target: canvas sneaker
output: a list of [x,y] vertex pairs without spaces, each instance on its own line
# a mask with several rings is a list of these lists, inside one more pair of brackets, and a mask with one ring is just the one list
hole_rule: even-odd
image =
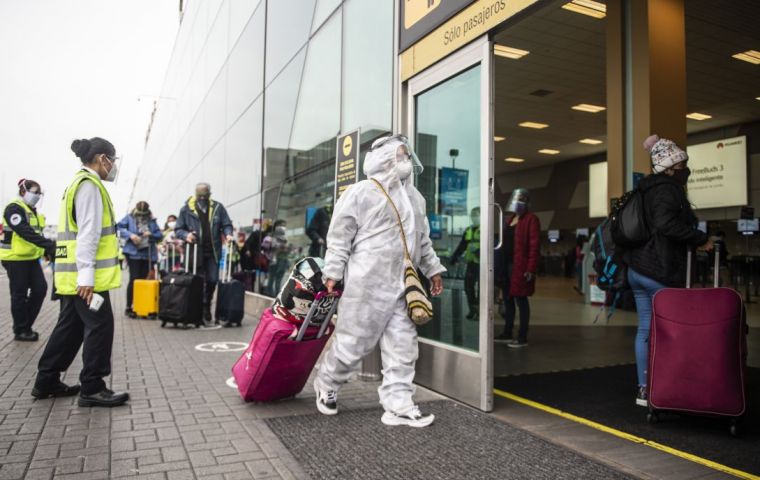
[[636,398],[636,405],[644,407],[648,406],[647,387],[642,385],[638,387],[638,390]]
[[392,412],[386,411],[381,418],[382,423],[389,426],[399,426],[403,425],[418,428],[426,427],[433,423],[435,418],[433,414],[422,413],[417,405],[413,407],[413,408],[403,415],[396,414]]
[[332,390],[326,391],[320,389],[315,380],[314,389],[316,393],[316,405],[319,412],[325,415],[335,415],[338,413],[337,402],[337,392]]

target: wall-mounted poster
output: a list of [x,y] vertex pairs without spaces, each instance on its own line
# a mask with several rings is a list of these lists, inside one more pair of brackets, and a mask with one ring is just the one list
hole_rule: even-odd
[[688,183],[688,190],[689,200],[699,209],[738,206],[747,204],[747,144],[745,135],[687,147],[689,158],[688,165],[691,171]]
[[439,170],[439,191],[440,213],[446,215],[468,215],[467,204],[467,192],[469,171],[467,170],[444,167]]

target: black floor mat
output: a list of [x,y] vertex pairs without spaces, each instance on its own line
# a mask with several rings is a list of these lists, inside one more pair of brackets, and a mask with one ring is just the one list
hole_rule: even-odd
[[437,415],[433,425],[420,429],[384,426],[380,420],[382,409],[344,411],[332,418],[320,414],[266,419],[268,425],[313,479],[391,480],[502,479],[626,479],[630,477],[580,455],[501,422],[488,415],[449,401],[423,403],[422,409]]
[[496,378],[494,383],[496,388],[561,410],[649,440],[717,462],[744,471],[760,475],[760,369],[749,367],[747,378],[748,412],[742,423],[743,434],[737,439],[729,434],[729,422],[724,419],[709,418],[669,414],[663,417],[658,424],[651,425],[646,422],[646,409],[635,405],[636,365],[620,366],[541,374],[535,374]]

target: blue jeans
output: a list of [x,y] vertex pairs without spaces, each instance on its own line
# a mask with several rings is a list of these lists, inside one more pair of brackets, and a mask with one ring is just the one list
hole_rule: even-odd
[[652,313],[652,300],[655,294],[661,289],[666,288],[664,285],[629,268],[628,271],[628,281],[633,291],[636,303],[637,312],[639,318],[637,335],[635,341],[635,351],[637,367],[638,383],[641,387],[647,384],[647,379],[650,329]]

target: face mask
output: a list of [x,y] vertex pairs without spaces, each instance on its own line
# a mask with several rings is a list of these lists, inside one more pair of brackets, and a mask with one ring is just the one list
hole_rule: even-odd
[[26,204],[30,207],[35,207],[37,203],[38,203],[42,196],[41,194],[32,192],[25,192],[22,198],[25,204]]
[[411,161],[405,161],[396,163],[396,171],[401,181],[408,179],[411,175],[413,170],[413,166]]
[[171,221],[173,222],[168,222],[167,226],[171,229],[175,229],[176,225],[176,221]]
[[103,180],[107,182],[115,182],[116,179],[118,175],[118,166],[116,163],[112,163],[111,169],[108,172],[106,176]]
[[275,229],[275,236],[282,237],[284,237],[286,234],[286,228],[281,226]]
[[689,177],[691,172],[690,169],[687,167],[682,169],[674,170],[673,178],[681,185],[685,186],[688,182]]
[[511,212],[518,214],[516,215],[521,215],[525,213],[527,210],[527,205],[525,202],[513,201],[509,205],[507,210]]

